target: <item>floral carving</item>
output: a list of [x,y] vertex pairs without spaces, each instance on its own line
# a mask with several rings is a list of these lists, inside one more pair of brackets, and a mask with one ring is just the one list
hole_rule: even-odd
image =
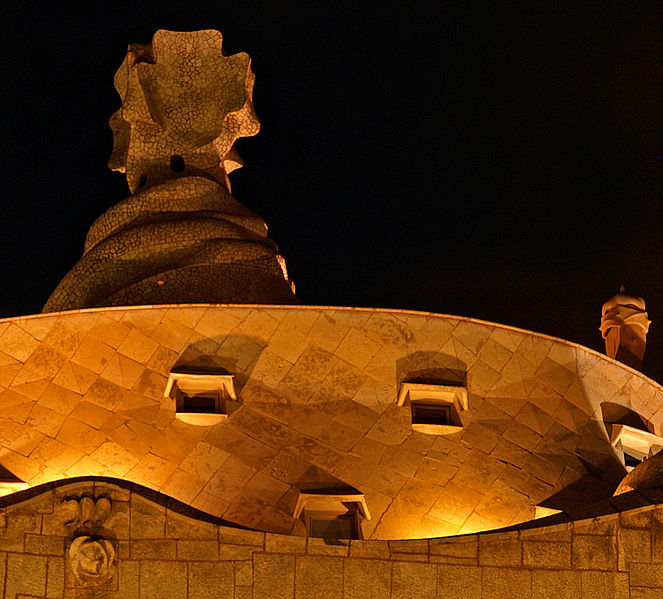
[[86,586],[98,586],[111,578],[115,559],[115,551],[111,542],[105,539],[83,535],[74,539],[69,548],[68,555],[73,572],[77,582]]

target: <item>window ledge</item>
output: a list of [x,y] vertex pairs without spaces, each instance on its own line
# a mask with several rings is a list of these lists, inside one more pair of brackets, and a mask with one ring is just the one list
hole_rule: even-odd
[[364,495],[360,493],[346,494],[338,494],[308,493],[300,491],[293,514],[294,519],[299,518],[305,506],[315,509],[329,510],[335,508],[340,504],[349,503],[355,503],[359,510],[366,520],[370,520],[371,516],[365,501]]

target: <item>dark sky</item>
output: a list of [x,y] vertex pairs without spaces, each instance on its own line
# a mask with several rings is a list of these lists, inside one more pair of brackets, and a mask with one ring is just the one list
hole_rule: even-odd
[[475,317],[536,330],[602,349],[598,328],[601,304],[622,285],[646,298],[652,323],[645,372],[663,381],[663,204],[663,13],[622,4],[620,10],[583,2],[569,10],[533,2],[399,2],[148,2],[24,3],[3,10],[3,131],[1,316],[35,313],[81,253],[87,227],[104,210],[128,194],[124,177],[105,168],[113,140],[106,120],[120,104],[111,82],[130,42],[147,42],[156,29],[220,29],[227,52],[248,51],[257,77],[254,100],[263,127],[259,135],[237,143],[247,166],[231,175],[235,197],[266,219],[304,303],[417,309]]

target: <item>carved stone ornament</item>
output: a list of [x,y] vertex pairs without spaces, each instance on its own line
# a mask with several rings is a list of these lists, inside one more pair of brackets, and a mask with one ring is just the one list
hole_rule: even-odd
[[77,498],[66,498],[63,502],[67,515],[65,526],[85,529],[102,527],[110,515],[111,511],[111,501],[106,497],[100,497],[94,498],[88,495],[84,495]]
[[97,586],[109,580],[113,574],[115,561],[115,551],[111,542],[105,539],[83,535],[74,539],[69,548],[68,555],[71,567],[77,582],[85,586]]
[[83,256],[62,280],[45,305],[44,313],[90,307],[187,303],[253,303],[286,304],[297,303],[292,284],[276,244],[268,237],[266,222],[231,196],[228,174],[243,164],[234,146],[238,138],[257,135],[260,126],[252,102],[254,78],[248,54],[225,55],[220,32],[212,30],[178,32],[158,30],[150,44],[132,44],[115,77],[115,86],[123,104],[110,120],[114,135],[114,149],[108,166],[125,174],[131,195],[109,209],[95,221],[88,232]]

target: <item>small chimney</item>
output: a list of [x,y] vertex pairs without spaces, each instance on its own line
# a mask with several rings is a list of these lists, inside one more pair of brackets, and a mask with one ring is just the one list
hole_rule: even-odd
[[646,337],[651,322],[645,309],[645,303],[642,298],[626,294],[622,285],[619,293],[605,302],[602,308],[602,316],[600,328],[606,347],[606,354],[638,370],[642,370],[642,364],[646,346]]

